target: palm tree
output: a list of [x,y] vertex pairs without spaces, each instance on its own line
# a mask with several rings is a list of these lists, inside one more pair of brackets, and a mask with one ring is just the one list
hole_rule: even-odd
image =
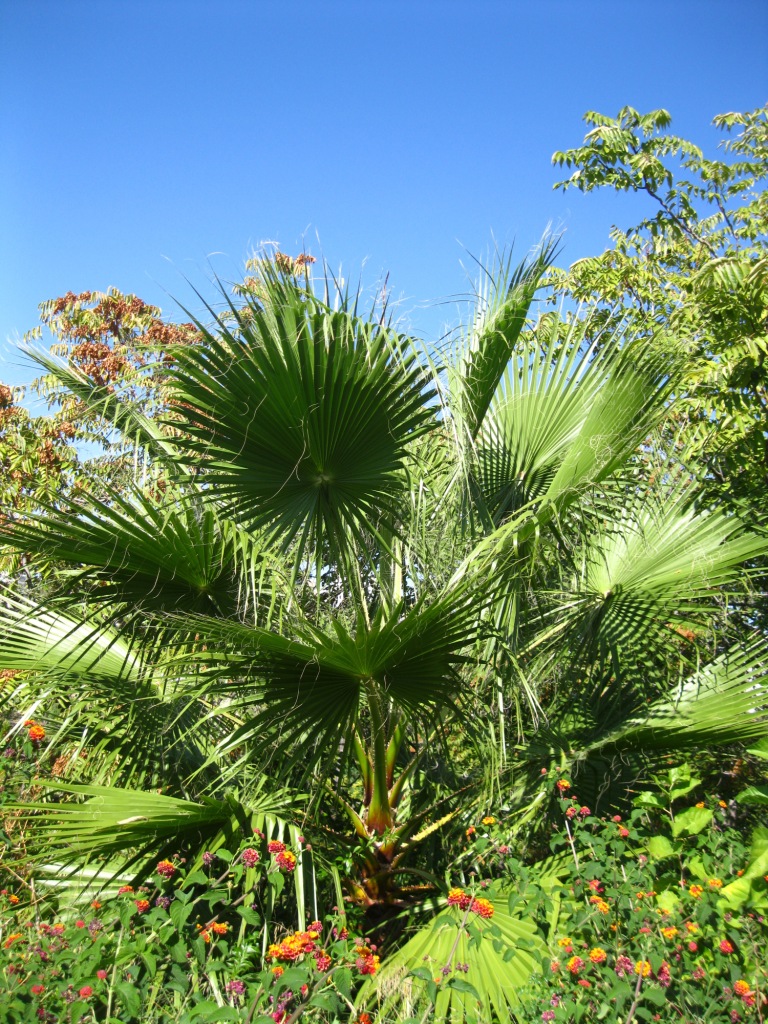
[[[28,593],[5,592],[0,651],[3,667],[20,673],[4,699],[27,717],[41,707],[57,733],[89,749],[86,785],[69,785],[77,801],[38,804],[27,813],[49,825],[41,853],[80,861],[102,848],[120,868],[143,865],[182,842],[223,842],[260,816],[291,815],[291,795],[265,783],[270,773],[330,795],[358,841],[357,867],[346,880],[348,894],[382,935],[393,915],[441,891],[441,881],[413,859],[420,844],[457,816],[482,780],[470,777],[436,788],[423,770],[425,756],[449,760],[463,742],[495,748],[496,783],[517,808],[521,827],[543,813],[537,778],[543,766],[571,769],[607,801],[657,753],[754,739],[768,731],[763,691],[767,659],[763,638],[730,636],[726,602],[747,606],[749,565],[766,551],[766,538],[726,512],[697,506],[697,481],[666,448],[662,431],[681,371],[677,356],[618,332],[591,336],[589,324],[530,319],[531,305],[555,250],[549,245],[518,268],[502,258],[478,294],[474,318],[456,352],[429,355],[395,329],[379,307],[362,316],[356,298],[315,288],[306,262],[263,259],[242,300],[198,326],[199,341],[174,348],[165,383],[171,413],[152,422],[128,399],[41,353],[35,357],[66,389],[145,454],[149,479],[100,499],[85,493],[4,524],[4,544],[32,554],[36,584]],[[484,997],[499,1008],[515,995],[489,977]]]

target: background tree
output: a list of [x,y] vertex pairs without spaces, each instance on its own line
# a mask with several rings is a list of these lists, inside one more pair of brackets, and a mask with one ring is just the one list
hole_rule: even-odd
[[601,321],[614,316],[631,316],[636,331],[654,322],[664,325],[690,358],[675,419],[683,431],[678,440],[688,444],[709,483],[727,496],[747,500],[758,512],[766,482],[768,421],[766,383],[766,354],[768,346],[768,191],[768,115],[765,108],[716,116],[713,124],[727,135],[720,160],[705,156],[697,146],[668,132],[672,119],[665,109],[644,114],[625,106],[614,119],[592,111],[584,115],[590,129],[580,147],[555,153],[552,162],[573,172],[554,187],[563,189],[631,191],[648,195],[650,214],[632,229],[612,231],[613,246],[601,255],[577,261],[568,271],[552,274],[556,293],[601,307]]

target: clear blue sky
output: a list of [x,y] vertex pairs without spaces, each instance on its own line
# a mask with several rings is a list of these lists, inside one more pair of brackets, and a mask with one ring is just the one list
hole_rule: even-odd
[[385,271],[416,332],[433,335],[456,314],[451,306],[423,305],[467,290],[465,251],[483,254],[493,237],[525,253],[550,222],[566,229],[563,262],[604,249],[611,224],[630,225],[643,208],[635,197],[587,197],[553,192],[552,151],[580,144],[586,109],[614,114],[626,103],[644,110],[664,106],[673,114],[673,130],[709,148],[720,140],[709,124],[714,113],[760,106],[768,96],[768,5],[762,0],[665,0],[640,3],[623,0],[408,0],[293,0],[0,0],[0,379],[15,383],[29,376],[10,343],[37,322],[37,303],[65,292],[114,286],[174,311],[171,295],[190,302],[185,275],[204,288],[211,273],[235,279],[252,247],[271,239],[291,254],[305,247],[372,287]]

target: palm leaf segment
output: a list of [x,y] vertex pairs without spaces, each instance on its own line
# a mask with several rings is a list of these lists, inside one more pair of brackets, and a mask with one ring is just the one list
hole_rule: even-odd
[[3,665],[20,673],[13,689],[3,694],[3,702],[15,708],[26,708],[19,721],[32,715],[43,701],[46,705],[46,723],[53,744],[65,737],[73,764],[78,765],[78,750],[88,747],[87,772],[92,779],[108,778],[123,785],[175,785],[202,765],[206,759],[191,737],[191,726],[207,712],[207,708],[197,706],[185,695],[180,695],[156,663],[156,652],[132,638],[121,637],[115,628],[75,619],[52,608],[43,608],[6,596],[0,639]]
[[477,477],[490,514],[497,525],[531,503],[561,509],[589,487],[604,481],[618,470],[662,415],[670,389],[670,366],[642,355],[637,345],[600,347],[598,340],[584,346],[577,335],[562,341],[553,329],[525,338],[505,370],[479,435],[477,447]]
[[530,262],[524,262],[514,269],[510,259],[501,259],[495,270],[487,271],[486,287],[479,290],[475,320],[466,345],[461,353],[456,369],[449,373],[453,407],[471,440],[476,438],[496,391],[501,377],[514,353],[528,316],[531,305],[543,277],[556,255],[557,242],[551,239]]
[[140,689],[147,676],[142,656],[114,631],[39,607],[19,598],[3,595],[4,621],[0,630],[0,645],[4,667],[15,671],[33,672],[74,680],[80,677],[98,677]]
[[588,750],[623,753],[640,750],[648,751],[693,748],[732,743],[746,743],[764,736],[768,731],[768,641],[760,638],[747,645],[726,652],[679,684],[666,698],[653,703],[644,714],[635,715],[613,731],[590,744]]
[[285,816],[294,810],[293,800],[286,790],[259,788],[244,804],[229,793],[224,800],[204,798],[194,801],[133,789],[113,786],[64,784],[58,781],[43,786],[48,789],[71,794],[75,799],[68,803],[42,802],[10,805],[17,815],[34,823],[39,831],[45,827],[45,838],[37,855],[38,869],[45,873],[44,859],[53,858],[67,865],[74,863],[81,867],[77,874],[84,879],[82,865],[92,859],[112,858],[102,876],[105,881],[125,872],[133,865],[137,878],[143,879],[152,862],[183,847],[190,851],[217,850],[220,846],[252,835],[254,825],[270,831],[285,824]]
[[660,755],[668,755],[681,750],[710,748],[735,743],[748,743],[768,735],[768,641],[761,637],[727,651],[683,679],[658,698],[649,700],[647,686],[629,690],[616,680],[605,680],[602,690],[584,695],[577,686],[552,709],[553,726],[543,728],[518,752],[527,763],[527,779],[516,795],[519,803],[535,798],[541,804],[540,767],[572,773],[580,799],[594,808],[623,798],[627,784]]
[[396,524],[410,442],[431,427],[434,419],[424,373],[402,339],[383,325],[360,320],[345,310],[333,311],[308,292],[267,279],[261,293],[261,302],[233,312],[238,326],[236,333],[224,327],[216,337],[201,326],[205,344],[183,351],[171,376],[175,409],[193,442],[178,455],[182,464],[194,469],[203,459],[206,486],[245,524],[268,530],[286,546],[298,536],[300,557],[329,541],[333,554],[348,549],[350,531],[357,539],[383,523]]

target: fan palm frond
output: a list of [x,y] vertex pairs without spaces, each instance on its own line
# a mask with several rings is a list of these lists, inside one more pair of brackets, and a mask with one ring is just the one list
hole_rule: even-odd
[[509,912],[504,893],[484,891],[494,909],[492,918],[485,918],[446,905],[395,953],[388,957],[377,975],[367,981],[358,994],[356,1002],[359,1007],[376,1005],[382,1017],[396,1010],[419,1019],[432,1014],[436,1020],[479,1024],[495,1015],[501,1020],[508,1020],[519,1002],[518,993],[528,984],[531,974],[539,970],[544,948],[534,923]]
[[267,283],[261,302],[233,312],[238,324],[237,334],[224,327],[215,335],[200,325],[205,343],[178,351],[178,366],[170,370],[174,410],[192,441],[177,454],[182,465],[205,470],[206,485],[242,524],[266,531],[285,548],[298,539],[297,560],[309,557],[327,541],[335,560],[349,550],[350,538],[358,539],[385,524],[395,528],[403,496],[410,443],[434,425],[427,377],[404,339],[382,325],[359,320],[345,311],[332,311],[309,292]]
[[[238,593],[245,585],[239,571],[245,568],[249,577],[265,575],[266,555],[252,535],[243,536],[232,523],[222,522],[214,507],[195,489],[180,492],[172,488],[159,500],[129,486],[122,494],[112,494],[108,503],[90,495],[73,500],[61,499],[58,509],[45,508],[21,521],[6,522],[0,529],[0,540],[23,551],[32,550],[54,567],[65,565],[82,568],[79,584],[89,583],[88,600],[95,604],[111,604],[133,612],[186,610],[231,615],[238,610]],[[66,586],[71,589],[74,581],[69,575]]]

